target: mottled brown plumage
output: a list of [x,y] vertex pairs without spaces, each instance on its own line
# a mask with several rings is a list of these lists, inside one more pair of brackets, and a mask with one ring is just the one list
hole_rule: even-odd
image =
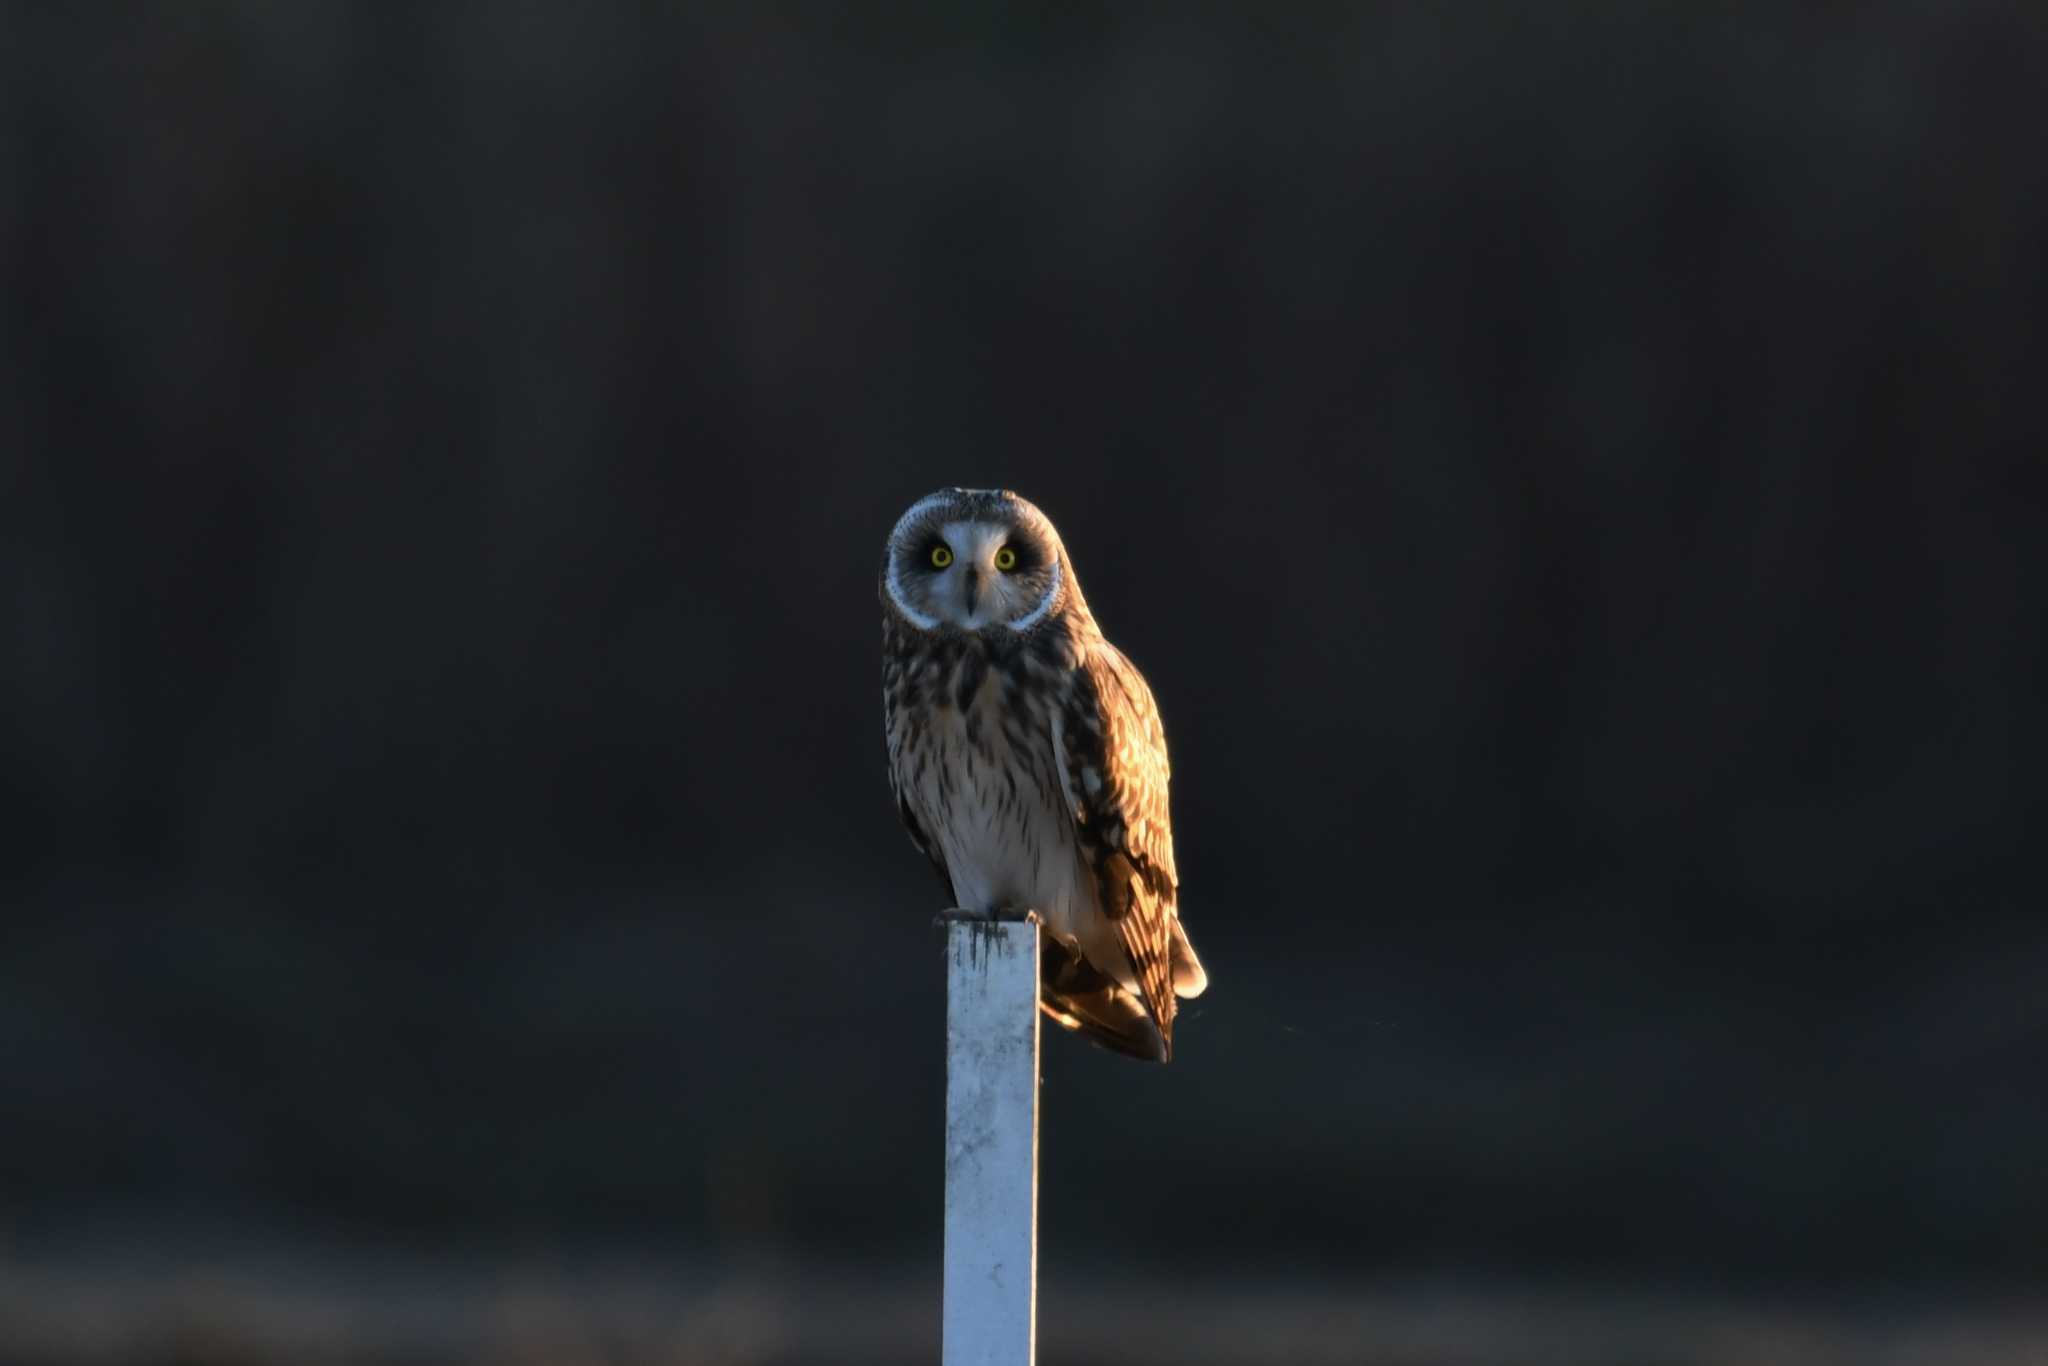
[[913,504],[890,535],[879,587],[884,619],[884,702],[891,777],[904,827],[935,867],[958,907],[983,914],[1039,913],[1045,924],[1042,1006],[1054,1020],[1134,1057],[1170,1060],[1176,998],[1199,994],[1207,978],[1180,925],[1168,799],[1169,769],[1163,728],[1147,682],[1097,628],[1056,530],[1037,508],[1007,491],[946,490]]

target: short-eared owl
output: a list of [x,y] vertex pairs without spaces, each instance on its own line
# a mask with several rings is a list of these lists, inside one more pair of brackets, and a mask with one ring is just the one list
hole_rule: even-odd
[[1206,975],[1180,924],[1168,800],[1169,764],[1161,722],[1145,679],[1096,627],[1059,534],[1037,506],[1007,491],[949,489],[922,498],[903,514],[888,538],[879,587],[883,612],[885,721],[892,785],[911,840],[932,860],[958,908],[998,918],[1038,911],[1044,923],[1041,1000],[1046,1015],[1119,1051],[1148,1060],[1170,1060],[1176,998],[1199,995]]

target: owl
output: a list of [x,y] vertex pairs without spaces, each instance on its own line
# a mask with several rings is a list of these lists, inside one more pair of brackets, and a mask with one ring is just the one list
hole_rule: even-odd
[[1176,1000],[1201,994],[1207,976],[1181,925],[1168,801],[1169,764],[1162,725],[1146,680],[1098,629],[1059,533],[1038,507],[1009,491],[948,489],[926,496],[906,510],[888,537],[878,588],[883,614],[883,695],[890,778],[902,821],[962,912],[989,918],[1018,918],[1034,910],[1041,920],[1041,1007],[1051,1019],[1112,1049],[1144,1060],[1170,1061]]

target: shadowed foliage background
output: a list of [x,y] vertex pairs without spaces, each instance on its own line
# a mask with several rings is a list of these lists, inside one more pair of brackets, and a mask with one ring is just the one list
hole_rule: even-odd
[[936,485],[1014,486],[1059,522],[1104,628],[1153,679],[1174,747],[1185,914],[1215,980],[1161,1071],[1047,1040],[1044,1245],[1047,1266],[1649,1283],[1687,1293],[2014,1293],[2048,1275],[2048,934],[2041,926],[2043,346],[2048,303],[2048,165],[2038,133],[2048,26],[1999,5],[1149,8],[1047,12],[921,4],[863,17],[799,5],[404,7],[216,2],[142,9],[0,5],[0,892],[0,1267],[189,1266],[226,1248],[328,1245],[555,1262],[618,1247],[707,1266],[936,1264],[941,990],[931,877],[897,829],[882,774],[874,574],[893,517]]

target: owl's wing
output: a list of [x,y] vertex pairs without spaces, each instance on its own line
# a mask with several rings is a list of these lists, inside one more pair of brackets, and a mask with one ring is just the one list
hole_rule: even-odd
[[1139,671],[1114,647],[1097,640],[1074,673],[1058,736],[1063,790],[1073,810],[1082,854],[1095,877],[1101,908],[1117,932],[1146,1005],[1158,1027],[1169,1058],[1175,1009],[1174,960],[1177,890],[1168,804],[1170,770],[1163,729],[1150,689]]
[[924,830],[898,781],[893,764],[891,768],[891,783],[895,793],[900,818],[914,846],[929,859],[948,897],[953,897],[953,886],[949,870],[936,842],[931,839]]
[[908,794],[912,775],[906,771],[908,742],[906,729],[912,720],[899,695],[905,684],[903,672],[896,662],[899,653],[885,648],[889,640],[885,623],[884,714],[889,780],[900,818],[914,846],[930,861],[949,899],[953,896],[952,880],[941,849],[920,823]]

